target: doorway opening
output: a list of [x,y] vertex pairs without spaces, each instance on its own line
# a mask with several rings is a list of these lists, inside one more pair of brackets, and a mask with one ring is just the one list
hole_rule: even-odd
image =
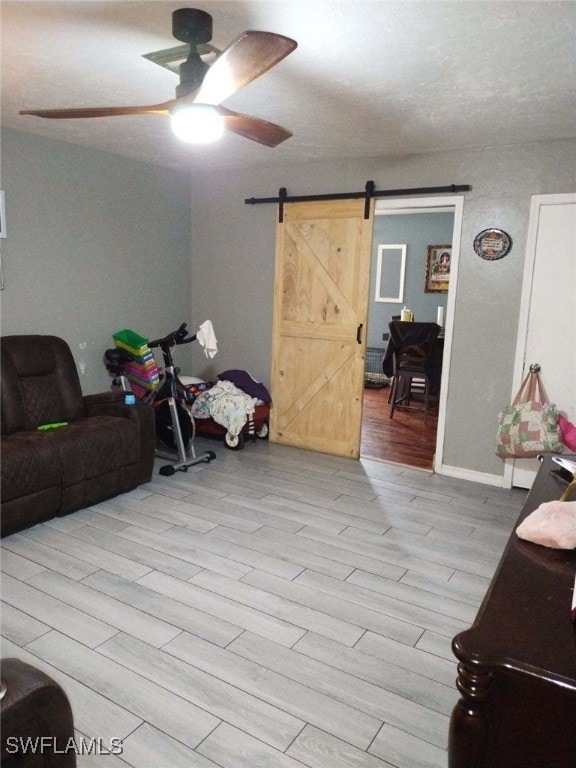
[[[375,207],[367,337],[367,372],[363,400],[360,456],[417,468],[438,471],[441,466],[445,424],[446,398],[448,386],[463,207],[463,197],[378,200]],[[387,377],[372,374],[374,357],[382,359],[388,342],[388,322],[405,307],[410,308],[416,321],[437,322],[442,326],[439,352],[441,364],[440,388],[433,408],[429,411],[425,422],[422,414],[412,411],[395,411],[393,419],[389,418],[389,384]],[[447,290],[436,291],[429,280],[431,259],[435,258],[438,246],[450,245],[450,270]]]
[[421,414],[411,411],[395,411],[393,420],[389,418],[388,387],[382,389],[366,387],[364,391],[361,442],[361,457],[423,469],[433,470],[438,420],[438,411],[435,405],[429,413],[425,424]]

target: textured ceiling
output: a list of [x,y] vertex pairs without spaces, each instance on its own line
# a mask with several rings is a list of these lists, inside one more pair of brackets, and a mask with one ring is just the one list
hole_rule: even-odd
[[195,2],[191,6],[208,11],[214,18],[213,44],[223,50],[240,32],[251,28],[278,32],[298,40],[298,49],[281,63],[225,102],[226,107],[275,122],[293,131],[294,136],[274,150],[230,134],[213,146],[183,145],[172,135],[168,119],[152,115],[78,120],[50,120],[18,115],[19,109],[138,105],[161,102],[173,98],[178,76],[142,57],[145,53],[179,44],[171,35],[171,13],[185,2],[91,2],[34,2],[2,0],[1,9],[2,61],[2,125],[77,144],[181,169],[236,168],[306,162],[323,159],[385,156],[576,137],[576,2],[569,1],[385,0],[290,0]]

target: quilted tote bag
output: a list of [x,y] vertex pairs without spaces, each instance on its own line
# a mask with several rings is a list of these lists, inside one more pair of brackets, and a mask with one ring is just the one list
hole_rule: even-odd
[[543,452],[562,453],[563,447],[558,421],[558,415],[555,405],[548,402],[539,374],[540,366],[532,365],[511,405],[503,409],[499,415],[496,454],[502,458],[532,458]]

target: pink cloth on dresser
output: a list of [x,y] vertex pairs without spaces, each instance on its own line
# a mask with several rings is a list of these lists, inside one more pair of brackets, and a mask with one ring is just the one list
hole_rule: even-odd
[[551,501],[543,503],[533,512],[517,527],[516,532],[520,538],[548,547],[560,549],[571,549],[576,548],[576,502],[569,502]]
[[569,421],[561,414],[558,415],[558,424],[563,442],[571,451],[576,451],[576,426]]

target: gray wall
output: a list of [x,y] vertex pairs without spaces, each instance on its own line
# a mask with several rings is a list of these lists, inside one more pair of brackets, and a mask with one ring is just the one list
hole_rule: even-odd
[[[149,338],[161,336],[190,318],[190,180],[188,175],[59,142],[51,141],[3,128],[2,135],[2,187],[6,196],[7,239],[1,240],[5,289],[1,294],[3,335],[41,333],[62,336],[70,345],[79,369],[83,391],[87,394],[107,389],[111,383],[102,361],[104,349],[113,346],[112,332],[128,327]],[[177,355],[189,368],[190,346]]]
[[[464,184],[473,185],[465,197],[450,384],[448,393],[444,463],[451,466],[501,476],[504,465],[493,453],[497,412],[510,401],[530,201],[532,194],[576,191],[576,143],[569,140],[391,158],[341,161],[206,175],[193,191],[192,229],[193,237],[192,315],[199,318],[211,317],[221,346],[217,367],[245,367],[267,383],[270,376],[272,307],[276,211],[273,205],[245,206],[244,198],[275,196],[283,185],[291,195],[361,190],[369,178],[375,181],[377,189]],[[471,247],[475,234],[488,227],[500,227],[511,235],[514,245],[508,257],[492,263],[479,258]]]
[[[454,220],[454,214],[446,212],[440,213],[421,212],[423,213],[405,214],[377,215],[374,220],[368,327],[368,346],[381,348],[383,344],[382,335],[388,332],[388,326],[392,315],[399,315],[404,305],[412,311],[416,320],[422,322],[436,322],[438,306],[443,306],[446,319],[447,293],[433,292],[425,292],[426,262],[428,245],[446,245],[452,243]],[[404,297],[402,303],[378,302],[374,300],[376,281],[378,249],[379,244],[406,244],[406,257]]]

